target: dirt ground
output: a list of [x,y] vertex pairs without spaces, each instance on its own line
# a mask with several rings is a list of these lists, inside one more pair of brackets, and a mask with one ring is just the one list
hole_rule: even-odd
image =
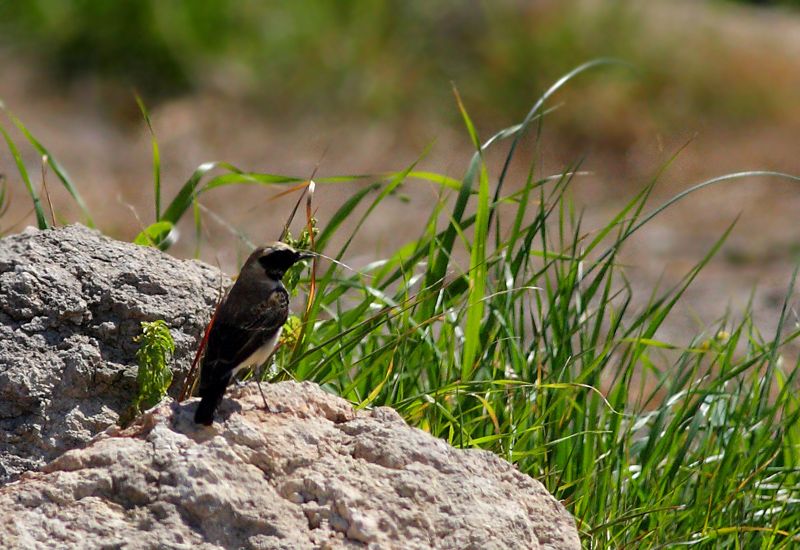
[[[627,276],[644,300],[655,285],[675,283],[700,258],[738,215],[737,225],[723,250],[694,283],[662,337],[680,343],[729,309],[736,317],[752,296],[758,322],[765,331],[773,330],[800,249],[795,215],[800,207],[800,184],[775,179],[755,178],[702,191],[659,216],[631,241],[624,255]],[[471,152],[465,131],[409,114],[410,122],[399,125],[377,120],[350,119],[346,112],[324,120],[316,115],[291,121],[252,110],[231,97],[202,93],[158,105],[151,114],[161,149],[165,203],[200,163],[222,159],[246,170],[306,176],[320,163],[319,175],[374,173],[400,169],[414,161],[429,143],[436,142],[422,167],[460,177]],[[135,110],[134,101],[107,103],[108,90],[96,82],[86,82],[64,89],[54,85],[36,64],[0,53],[0,98],[64,164],[84,195],[99,227],[112,236],[131,240],[142,226],[152,222],[153,208],[149,137]],[[740,126],[702,121],[678,130],[662,128],[653,120],[643,123],[638,136],[625,150],[608,153],[602,146],[602,137],[578,150],[562,136],[545,134],[542,173],[557,173],[569,163],[585,156],[582,169],[593,173],[577,180],[573,197],[586,212],[587,228],[599,227],[631,197],[686,140],[692,140],[663,177],[652,206],[693,184],[724,173],[761,169],[800,174],[800,117],[797,108],[780,121]],[[407,183],[405,191],[411,202],[391,200],[368,222],[347,263],[360,265],[417,235],[417,221],[424,219],[436,191],[428,184]],[[271,200],[278,190],[238,189],[216,191],[205,198],[204,206],[257,240],[276,239],[292,199]],[[794,73],[800,73],[800,16],[772,15],[758,18],[734,16],[708,24],[723,25],[729,41],[754,44],[753,56],[774,59],[777,46],[783,58],[795,58]],[[208,218],[202,258],[233,272],[244,249],[223,225]],[[0,172],[7,175],[12,191],[12,208],[0,221],[2,232],[16,231],[31,223],[29,200],[6,150],[0,151]],[[320,186],[316,198],[322,223],[357,186]],[[48,180],[56,211],[66,221],[80,220],[80,214],[52,176]],[[184,238],[171,252],[186,257],[193,255],[192,226],[182,226]],[[26,147],[25,154],[29,167],[38,167],[37,156]],[[500,127],[482,128],[484,136]],[[786,40],[766,40],[775,36],[786,36]],[[728,83],[720,82],[720,95]]]

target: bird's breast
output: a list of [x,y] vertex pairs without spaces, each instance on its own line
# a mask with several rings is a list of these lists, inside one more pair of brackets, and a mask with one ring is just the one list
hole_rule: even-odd
[[241,370],[245,368],[257,367],[266,362],[273,350],[279,338],[283,328],[279,328],[276,332],[270,339],[257,349],[248,357],[237,366],[233,371],[232,376],[234,376]]

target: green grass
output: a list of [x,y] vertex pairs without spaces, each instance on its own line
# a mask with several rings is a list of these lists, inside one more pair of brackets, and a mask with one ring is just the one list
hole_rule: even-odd
[[[348,274],[333,266],[321,274],[301,340],[277,359],[287,377],[313,380],[360,405],[396,407],[409,422],[457,446],[490,449],[540,481],[576,515],[586,546],[594,548],[655,547],[682,543],[734,548],[791,547],[800,540],[798,414],[794,365],[781,365],[781,348],[798,337],[797,330],[763,338],[746,313],[743,321],[723,320],[711,332],[680,345],[657,341],[656,334],[678,299],[712,255],[705,256],[677,287],[653,296],[646,308],[634,311],[631,291],[615,263],[619,249],[647,216],[643,213],[648,187],[599,233],[587,234],[565,195],[571,179],[565,176],[554,181],[532,180],[492,204],[481,189],[472,200],[455,231],[460,238],[445,249],[454,222],[438,226],[446,202],[438,203],[420,237],[358,273]],[[487,231],[488,211],[502,202],[512,207],[512,223],[499,232]],[[460,246],[470,259],[466,269],[449,260]],[[447,258],[443,272],[431,274]]]
[[[538,137],[545,101],[570,78],[563,79],[545,94],[524,120],[483,142],[459,100],[463,117],[476,151],[461,181],[409,168],[369,179],[329,220],[321,220],[315,250],[343,261],[367,218],[379,212],[381,203],[418,179],[439,184],[441,193],[418,235],[394,252],[356,271],[320,259],[314,279],[315,293],[277,355],[278,377],[314,381],[362,407],[392,406],[410,423],[458,447],[489,449],[540,481],[575,515],[585,548],[657,548],[689,545],[704,548],[793,548],[800,542],[800,408],[796,364],[788,364],[786,349],[800,334],[788,310],[798,272],[787,274],[787,295],[775,334],[762,335],[747,311],[740,319],[726,318],[686,343],[659,341],[659,328],[668,320],[682,294],[723,243],[728,233],[674,287],[635,298],[617,259],[627,240],[667,207],[710,185],[728,185],[754,175],[800,179],[770,172],[737,173],[706,181],[653,208],[647,203],[657,176],[600,229],[587,230],[568,195],[576,166],[555,177],[537,178],[538,167],[531,166],[525,181],[511,181],[507,168],[495,175],[484,161],[485,150],[508,145],[506,167],[519,149]],[[199,167],[165,209],[156,208],[156,223],[176,224],[204,194],[226,184],[288,185],[302,181],[298,178],[245,172],[227,164],[209,164]],[[156,187],[160,159],[153,139]],[[168,239],[144,240],[167,248]],[[350,178],[330,178],[328,183],[342,185]],[[302,292],[310,282],[308,276],[297,283]]]

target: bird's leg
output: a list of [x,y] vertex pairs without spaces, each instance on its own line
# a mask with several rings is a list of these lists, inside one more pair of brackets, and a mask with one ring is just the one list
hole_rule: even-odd
[[263,390],[260,384],[260,379],[259,372],[264,365],[268,364],[274,354],[274,350],[270,354],[266,362],[259,367],[256,367],[254,373],[254,377],[256,381],[257,385],[264,404],[264,409],[268,412],[272,412],[270,407],[263,392]]
[[256,377],[256,382],[263,401],[265,410],[268,412],[272,412],[263,392],[262,388],[260,384],[260,381],[258,377]]

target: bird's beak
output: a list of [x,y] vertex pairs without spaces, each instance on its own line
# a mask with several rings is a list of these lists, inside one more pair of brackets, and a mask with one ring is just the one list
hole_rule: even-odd
[[295,261],[299,261],[312,258],[316,255],[315,254],[307,252],[298,251],[297,254],[297,260]]

